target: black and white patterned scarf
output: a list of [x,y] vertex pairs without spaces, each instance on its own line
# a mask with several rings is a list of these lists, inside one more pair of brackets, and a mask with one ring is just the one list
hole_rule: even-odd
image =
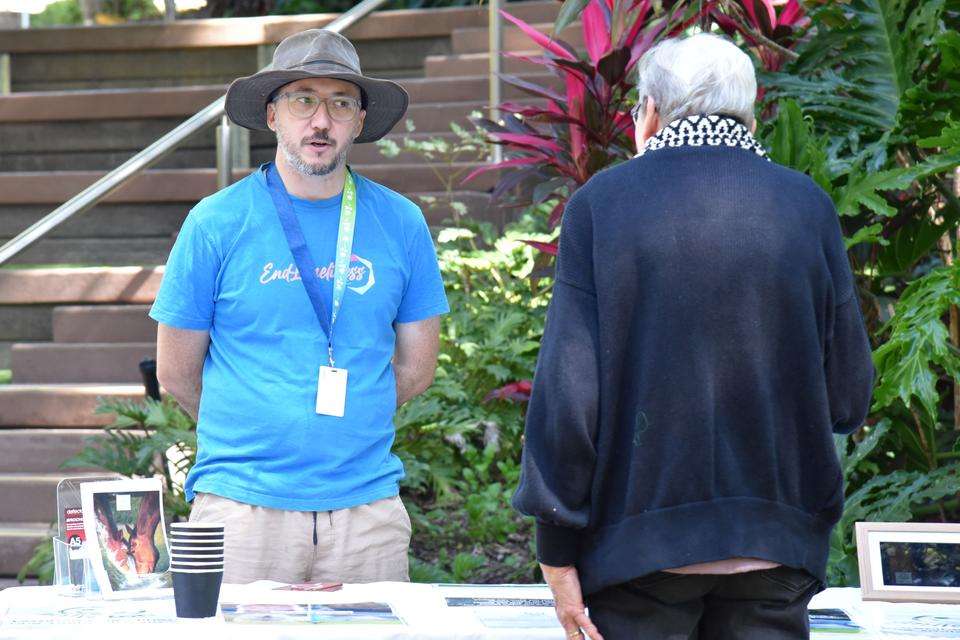
[[637,155],[638,158],[646,153],[664,148],[673,148],[685,146],[736,147],[752,152],[768,160],[767,153],[760,143],[754,138],[749,129],[736,118],[724,115],[693,115],[673,121],[647,140]]

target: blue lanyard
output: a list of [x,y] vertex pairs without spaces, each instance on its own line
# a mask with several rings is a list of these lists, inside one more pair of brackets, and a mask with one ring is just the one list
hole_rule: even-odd
[[301,280],[323,331],[327,338],[329,365],[335,367],[333,352],[333,331],[344,297],[352,254],[356,214],[356,188],[351,172],[347,169],[344,184],[335,257],[332,308],[329,312],[324,308],[321,284],[316,272],[316,264],[308,247],[301,227],[294,212],[290,197],[274,164],[270,162],[266,169],[266,181],[288,244],[297,266]]

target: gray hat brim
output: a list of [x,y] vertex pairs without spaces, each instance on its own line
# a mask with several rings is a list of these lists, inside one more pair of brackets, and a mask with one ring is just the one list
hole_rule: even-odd
[[364,94],[366,114],[362,131],[354,142],[359,143],[372,142],[385,136],[405,114],[409,101],[408,93],[398,84],[392,81],[365,77],[345,70],[339,65],[311,64],[309,70],[269,70],[235,80],[227,91],[225,106],[226,113],[234,123],[245,128],[257,130],[267,130],[266,107],[268,99],[278,88],[297,80],[312,78],[329,78],[347,81],[359,86]]

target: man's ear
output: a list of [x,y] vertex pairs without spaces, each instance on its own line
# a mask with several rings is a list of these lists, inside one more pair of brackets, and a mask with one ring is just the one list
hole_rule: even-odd
[[352,136],[354,140],[362,133],[366,112],[365,110],[361,110],[358,117],[354,132]]
[[647,96],[644,111],[644,117],[642,123],[642,139],[644,142],[649,138],[656,134],[661,128],[661,124],[659,115],[655,101],[652,97]]
[[268,127],[271,131],[275,131],[276,109],[275,103],[271,102],[266,105],[266,122]]

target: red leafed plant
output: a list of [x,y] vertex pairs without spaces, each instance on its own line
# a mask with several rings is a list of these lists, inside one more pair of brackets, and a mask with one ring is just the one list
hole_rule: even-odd
[[495,399],[504,400],[509,400],[517,402],[525,402],[529,400],[532,389],[532,380],[520,380],[490,391],[484,399],[484,403]]
[[796,57],[790,48],[795,45],[801,31],[810,22],[798,0],[738,0],[737,2],[725,3],[722,7],[714,4],[709,17],[732,38],[739,34],[747,45],[754,50],[765,71],[779,71],[786,59]]
[[[507,13],[501,15],[528,35],[544,51],[542,56],[503,54],[538,65],[558,80],[549,86],[504,73],[501,79],[542,101],[536,105],[506,102],[498,106],[503,116],[501,123],[478,117],[474,122],[486,131],[490,142],[504,147],[505,159],[476,169],[464,181],[488,170],[503,171],[493,194],[495,200],[519,186],[518,192],[531,196],[518,205],[552,203],[548,221],[551,229],[560,224],[567,197],[599,170],[631,158],[635,154],[634,125],[629,110],[634,100],[635,66],[640,57],[662,38],[675,36],[699,22],[706,29],[713,22],[732,35],[740,34],[747,45],[756,50],[767,70],[778,69],[796,38],[797,28],[805,19],[798,0],[687,0],[655,2],[651,0],[566,0],[554,29],[557,33],[579,16],[585,52],[578,52],[566,42],[543,33]],[[546,254],[556,255],[556,243],[528,242]]]
[[[580,53],[567,43],[539,32],[528,24],[504,12],[503,16],[523,31],[544,50],[544,55],[535,57],[506,54],[543,67],[559,80],[554,86],[541,85],[513,75],[503,74],[502,80],[545,102],[539,105],[506,102],[498,107],[504,116],[501,124],[481,117],[474,121],[487,132],[491,141],[505,147],[508,156],[501,162],[486,165],[473,172],[466,180],[486,171],[506,169],[494,192],[495,199],[518,185],[532,185],[532,203],[555,202],[548,220],[551,227],[559,225],[568,195],[598,171],[632,156],[634,152],[634,128],[628,99],[635,85],[633,70],[638,59],[662,36],[679,32],[694,22],[697,14],[680,5],[665,15],[656,15],[653,0],[618,2],[610,0],[591,0],[584,8],[581,19],[585,53]],[[555,254],[555,243],[539,243],[536,248]]]
[[[513,75],[502,75],[503,80],[542,101],[534,106],[509,102],[499,105],[503,122],[480,118],[474,122],[486,131],[490,141],[505,148],[505,160],[483,166],[468,176],[466,180],[485,171],[501,170],[501,177],[493,193],[495,200],[520,185],[528,187],[517,191],[532,195],[530,204],[553,203],[548,221],[551,229],[560,225],[568,196],[599,170],[631,158],[635,154],[634,124],[628,110],[635,99],[635,66],[641,56],[662,38],[675,36],[699,22],[705,31],[714,23],[753,50],[766,70],[777,70],[788,56],[806,19],[797,0],[660,0],[566,0],[553,31],[558,32],[580,16],[585,52],[580,53],[567,43],[543,34],[521,20],[502,12],[504,17],[526,33],[544,52],[543,56],[531,57],[504,54],[538,64],[558,80],[548,87]],[[527,402],[532,388],[528,380],[520,380],[491,391],[484,400]],[[542,253],[541,266],[548,266],[557,252],[557,242],[526,241]]]

